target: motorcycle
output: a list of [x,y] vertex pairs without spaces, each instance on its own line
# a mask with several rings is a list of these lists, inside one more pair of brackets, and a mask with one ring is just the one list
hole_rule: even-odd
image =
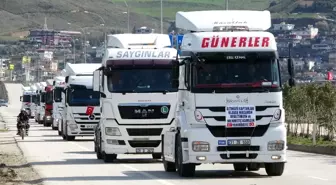
[[28,127],[27,121],[21,121],[18,117],[17,120],[19,123],[19,131],[20,135],[22,138],[23,141],[24,139],[25,138],[23,137],[28,136],[28,131],[27,127]]

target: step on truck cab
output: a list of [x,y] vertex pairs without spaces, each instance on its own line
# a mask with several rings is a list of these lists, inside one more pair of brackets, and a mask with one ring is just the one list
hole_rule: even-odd
[[101,69],[94,72],[94,90],[102,93],[100,110],[103,117],[95,131],[95,139],[94,137],[95,150],[98,159],[104,159],[105,162],[112,162],[116,159],[118,154],[152,154],[154,159],[160,159],[162,155],[161,144],[161,134],[166,131],[175,126],[175,114],[177,98],[179,65],[177,59],[177,50],[173,48],[168,48],[170,45],[170,40],[168,35],[160,34],[118,34],[109,36],[109,48],[106,50]]
[[21,109],[25,109],[29,116],[30,117],[32,113],[31,112],[32,99],[32,95],[33,95],[36,93],[32,91],[30,86],[25,86],[23,87],[22,88],[23,94],[24,95],[20,96],[20,101],[22,102]]
[[62,119],[61,115],[61,111],[63,111],[62,102],[62,91],[64,90],[65,84],[65,77],[63,76],[57,76],[54,78],[53,85],[53,116],[52,114],[53,120],[52,129],[54,130],[58,130],[58,123],[60,119]]
[[266,31],[271,25],[271,16],[269,11],[229,11],[211,11],[177,12],[176,17],[176,27],[190,31],[190,33],[185,34],[181,46],[181,55],[185,56],[184,60],[180,62],[181,67],[178,105],[176,117],[177,127],[165,133],[163,137],[163,164],[166,171],[178,171],[179,176],[193,176],[195,172],[195,166],[207,163],[224,163],[233,164],[235,171],[256,171],[263,166],[269,176],[279,176],[283,173],[286,160],[286,132],[284,124],[285,116],[280,76],[279,63],[275,38],[272,34]]
[[93,72],[101,66],[100,64],[75,64],[67,63],[65,67],[65,104],[63,108],[63,116],[61,133],[64,140],[70,141],[74,140],[76,136],[94,136],[94,129],[98,123],[100,118],[100,110],[99,112],[100,99],[99,101],[100,96],[99,92],[94,92],[92,88],[93,76]]
[[47,85],[47,83],[45,82],[40,82],[40,87],[39,91],[40,97],[40,104],[38,108],[38,112],[35,117],[37,117],[37,121],[39,124],[43,124],[43,120],[45,113],[45,99],[46,95],[45,88]]
[[44,110],[43,123],[44,127],[50,127],[52,125],[53,121],[53,116],[52,118],[53,110],[53,79],[49,79],[46,81],[47,85],[45,88],[45,103]]

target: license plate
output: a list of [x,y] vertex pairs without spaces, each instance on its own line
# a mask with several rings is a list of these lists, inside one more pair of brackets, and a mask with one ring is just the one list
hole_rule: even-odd
[[97,126],[95,125],[86,125],[85,128],[95,128]]
[[153,153],[154,152],[154,148],[136,148],[136,153],[144,153],[142,154],[149,153]]
[[231,146],[234,145],[249,145],[251,144],[251,140],[249,139],[232,139],[234,140],[229,140],[228,139],[227,144]]

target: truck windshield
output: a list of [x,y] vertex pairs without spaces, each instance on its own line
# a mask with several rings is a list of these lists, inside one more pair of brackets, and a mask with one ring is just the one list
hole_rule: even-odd
[[62,95],[62,89],[64,88],[59,87],[55,87],[54,90],[54,101],[57,102],[61,102],[62,98],[61,99]]
[[218,92],[228,93],[237,92],[280,91],[280,79],[278,63],[274,53],[243,53],[231,53],[224,55],[224,53],[199,53],[198,58],[199,62],[192,67],[193,75],[193,91],[201,93]]
[[36,94],[36,99],[35,103],[38,104],[40,103],[40,94],[38,94],[37,96]]
[[37,99],[37,95],[32,95],[32,102],[35,103],[36,103]]
[[46,96],[45,100],[46,104],[52,104],[53,102],[53,92],[52,91],[48,91],[47,93],[46,91]]
[[31,102],[31,95],[23,95],[22,102]]
[[72,85],[68,88],[67,95],[67,102],[69,105],[70,106],[89,106],[87,105],[95,106],[99,106],[100,104],[100,93],[98,92],[93,91],[93,89],[88,89],[84,86],[78,85]]
[[155,68],[147,69],[149,68],[135,69],[117,69],[113,70],[113,73],[109,74],[107,77],[108,88],[110,92],[118,92],[123,93],[125,92],[130,93],[134,92],[135,93],[158,92],[176,92],[178,88],[173,88],[172,79],[173,71],[171,67],[169,68]]
[[44,92],[42,92],[40,96],[41,96],[41,102],[44,103],[45,103],[45,99],[46,93]]

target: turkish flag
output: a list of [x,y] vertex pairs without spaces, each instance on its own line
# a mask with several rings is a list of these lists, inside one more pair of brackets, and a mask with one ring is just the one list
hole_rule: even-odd
[[330,80],[328,81],[333,80],[333,76],[332,72],[327,72],[327,80]]
[[88,106],[86,110],[86,114],[88,115],[92,115],[93,111],[94,111],[94,107],[92,106]]

